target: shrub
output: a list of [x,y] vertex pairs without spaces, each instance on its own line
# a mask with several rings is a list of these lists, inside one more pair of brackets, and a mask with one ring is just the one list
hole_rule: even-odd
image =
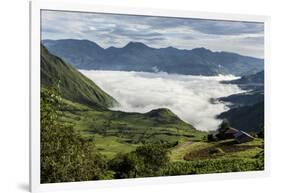
[[213,134],[209,134],[207,135],[207,139],[210,143],[211,142],[215,141]]

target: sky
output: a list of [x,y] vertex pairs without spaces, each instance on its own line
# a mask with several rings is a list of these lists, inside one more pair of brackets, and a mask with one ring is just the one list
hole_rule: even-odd
[[43,10],[41,13],[41,39],[86,39],[94,42],[104,48],[112,46],[117,47],[122,47],[131,42],[141,42],[153,48],[161,48],[171,46],[180,49],[191,49],[200,47],[204,47],[213,51],[222,51],[233,52],[244,55],[260,58],[264,58],[264,24],[251,22],[224,21],[181,18],[142,16],[140,16],[93,13],[54,11]]

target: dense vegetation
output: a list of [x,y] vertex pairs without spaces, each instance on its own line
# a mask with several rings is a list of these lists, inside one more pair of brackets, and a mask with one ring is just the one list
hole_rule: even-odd
[[41,93],[41,183],[47,183],[91,180],[106,179],[110,177],[110,173],[107,172],[107,166],[104,158],[101,154],[97,152],[92,139],[83,137],[79,133],[75,131],[71,125],[62,124],[59,119],[60,115],[58,110],[57,110],[61,103],[61,99],[54,89],[43,89]]
[[115,178],[132,178],[141,177],[156,176],[161,175],[160,173],[161,169],[165,167],[169,163],[168,150],[166,144],[157,143],[152,144],[147,144],[139,147],[134,151],[127,154],[120,154],[116,156],[113,160],[111,160],[109,164],[111,169],[115,172]]
[[229,159],[211,159],[207,160],[185,161],[187,162],[182,161],[172,162],[167,165],[167,167],[163,168],[162,173],[162,175],[167,175],[171,176],[176,175],[199,174],[218,173],[234,172],[251,171],[262,170],[264,169],[264,165],[263,160],[259,159],[258,160],[250,159],[231,159],[227,158]]

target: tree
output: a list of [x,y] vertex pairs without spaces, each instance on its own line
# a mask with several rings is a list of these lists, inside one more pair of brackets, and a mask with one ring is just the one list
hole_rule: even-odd
[[213,134],[209,134],[207,135],[207,139],[210,143],[211,142],[215,140]]
[[259,131],[257,135],[258,137],[263,139],[264,137],[264,129],[263,128],[260,132]]
[[221,123],[219,127],[219,132],[223,133],[224,132],[230,127],[230,124],[228,120],[226,119],[224,119]]
[[118,154],[114,159],[109,162],[109,168],[115,172],[114,177],[118,179],[131,178],[136,178],[137,176],[138,161],[136,157],[135,153],[129,153],[125,154]]
[[154,143],[152,144],[148,144],[138,147],[135,152],[137,157],[141,162],[142,163],[138,168],[138,175],[145,176],[152,176],[157,175],[157,172],[169,162],[168,150],[163,143]]
[[117,155],[114,159],[110,161],[110,169],[114,171],[115,175],[115,178],[134,178],[138,177],[157,176],[161,176],[161,170],[169,163],[168,150],[164,144],[160,143],[155,143],[151,144],[147,144],[139,147],[133,152],[125,154],[121,154]]
[[103,179],[110,178],[110,174],[107,170],[107,166],[104,159],[96,150],[92,139],[84,137],[79,133],[70,125],[65,125],[60,119],[61,113],[59,110],[62,105],[62,100],[57,91],[52,88],[43,88],[41,92],[41,109],[40,107],[41,118],[41,183],[69,182],[74,181],[81,181]]

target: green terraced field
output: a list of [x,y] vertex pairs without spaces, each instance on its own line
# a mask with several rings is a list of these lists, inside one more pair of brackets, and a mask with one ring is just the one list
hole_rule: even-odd
[[[92,108],[64,99],[64,107],[62,110],[62,122],[73,125],[78,130],[82,132],[86,136],[95,138],[95,143],[101,152],[109,158],[113,158],[118,153],[124,153],[132,151],[138,146],[147,143],[161,141],[172,143],[176,143],[179,141],[190,141],[194,142],[202,140],[206,133],[195,130],[192,126],[182,121],[178,118],[170,111],[166,109],[158,109],[160,110],[143,114],[139,113],[127,113],[119,111],[101,110],[97,111]],[[158,121],[165,118],[166,122]]]
[[234,140],[226,140],[214,142],[207,142],[203,141],[199,142],[183,142],[179,144],[175,147],[171,149],[171,155],[170,153],[171,160],[176,161],[185,160],[189,161],[196,160],[215,159],[220,158],[240,158],[253,159],[257,155],[262,152],[264,148],[262,143],[264,143],[262,139],[256,139],[250,142],[241,144],[237,144]]

